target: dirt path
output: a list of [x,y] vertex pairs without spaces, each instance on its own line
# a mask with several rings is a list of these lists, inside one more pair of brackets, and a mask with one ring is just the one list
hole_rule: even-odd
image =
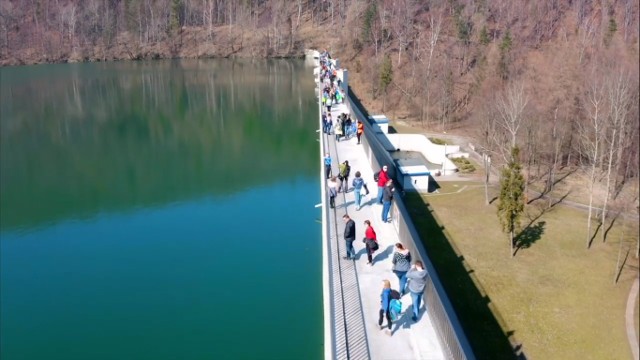
[[636,335],[635,330],[635,319],[637,315],[635,306],[638,295],[640,279],[636,278],[632,287],[631,287],[627,301],[626,314],[625,313],[626,321],[626,330],[629,343],[631,350],[633,354],[633,359],[640,359],[640,352],[637,333]]

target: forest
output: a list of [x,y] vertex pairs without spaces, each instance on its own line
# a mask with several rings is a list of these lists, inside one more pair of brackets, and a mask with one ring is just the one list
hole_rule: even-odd
[[[477,227],[466,232],[455,242],[465,256],[451,250],[451,258],[438,254],[448,293],[452,295],[456,311],[462,314],[476,353],[489,354],[495,350],[486,339],[486,320],[476,315],[491,302],[526,341],[529,354],[553,354],[562,358],[581,358],[595,348],[607,354],[621,342],[613,321],[623,289],[610,287],[610,276],[601,269],[614,268],[619,280],[623,235],[635,249],[634,280],[637,276],[638,240],[638,178],[640,174],[639,5],[637,0],[1,0],[0,5],[0,67],[56,63],[211,58],[300,58],[307,49],[326,49],[348,70],[350,91],[372,113],[386,113],[392,124],[437,137],[457,136],[474,144],[466,147],[489,159],[494,170],[508,167],[515,147],[524,180],[526,209],[541,212],[530,220],[530,226],[557,203],[570,203],[581,209],[578,226],[566,212],[546,217],[549,247],[503,263],[500,256],[480,251],[493,248],[491,244],[476,241]],[[476,275],[487,288],[476,305],[462,289],[451,267],[465,258],[474,268],[461,267],[461,279]],[[265,131],[279,131],[268,123],[269,109],[250,109],[257,143]],[[476,196],[459,202],[451,217],[457,219],[461,206],[468,212],[488,213]],[[579,227],[579,249],[594,255],[590,257],[561,241],[570,238],[567,227]],[[630,232],[619,236],[619,250],[610,249],[614,225]],[[425,233],[432,245],[442,229],[439,223]],[[431,197],[429,202],[441,208],[451,205],[450,199]],[[482,231],[492,236],[490,221],[483,218]],[[41,178],[39,183],[23,183],[31,187],[47,189]],[[607,276],[606,282],[598,281],[594,269]],[[448,231],[453,232],[459,224],[447,222]],[[239,127],[232,130],[239,134],[249,130]],[[442,235],[442,244],[449,246],[449,239]],[[532,312],[532,303],[544,311]],[[145,182],[144,171],[139,171],[141,183]],[[11,220],[20,223],[20,212]],[[51,89],[66,86],[62,81]],[[154,124],[162,136],[161,124]],[[204,145],[212,139],[201,138]]]
[[[369,109],[386,113],[394,120],[432,132],[461,134],[473,138],[479,152],[490,155],[496,165],[507,163],[511,147],[518,146],[527,184],[537,184],[542,193],[551,192],[568,168],[583,174],[589,188],[584,201],[623,211],[637,210],[637,195],[620,196],[625,184],[638,184],[639,114],[639,8],[636,0],[432,0],[99,0],[13,0],[0,2],[0,65],[13,65],[64,62],[219,57],[301,57],[307,48],[328,49],[349,71],[351,89]],[[606,210],[597,214],[605,224]]]

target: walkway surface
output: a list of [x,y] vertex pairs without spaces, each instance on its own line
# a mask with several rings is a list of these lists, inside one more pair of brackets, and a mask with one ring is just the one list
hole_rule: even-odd
[[[373,180],[374,169],[371,169],[363,147],[357,144],[356,138],[335,142],[335,135],[323,135],[325,142],[325,151],[329,152],[333,162],[333,174],[338,174],[338,165],[347,159],[351,167],[350,184],[356,171],[360,171],[370,191],[370,195],[364,199],[362,208],[357,212],[354,203],[354,194],[350,185],[347,193],[339,193],[336,203],[336,209],[329,215],[331,250],[330,266],[333,276],[333,289],[334,313],[341,312],[336,318],[334,331],[337,339],[347,339],[348,349],[338,347],[337,355],[338,359],[445,359],[433,327],[423,304],[421,315],[415,324],[411,319],[411,297],[407,294],[402,297],[403,315],[393,324],[391,336],[377,324],[380,305],[380,295],[382,288],[382,280],[389,279],[393,289],[399,289],[399,280],[392,271],[392,259],[394,244],[400,240],[392,223],[383,223],[381,217],[382,205],[376,205],[377,185]],[[346,213],[356,222],[356,239],[354,246],[357,254],[355,261],[342,259],[346,254],[343,234],[345,224],[341,217]],[[374,266],[367,265],[366,251],[361,240],[364,236],[364,220],[370,220],[377,234],[380,248],[374,255]],[[340,113],[350,113],[345,103],[332,107],[332,118],[336,119]]]

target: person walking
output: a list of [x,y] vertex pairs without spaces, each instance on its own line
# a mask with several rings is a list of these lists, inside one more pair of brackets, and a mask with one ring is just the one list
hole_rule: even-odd
[[377,236],[375,231],[371,225],[371,223],[369,220],[365,220],[364,223],[366,227],[365,232],[365,238],[364,240],[367,253],[367,257],[368,261],[367,264],[373,266],[373,253],[377,250],[379,246],[377,242]]
[[357,144],[360,144],[361,142],[361,137],[364,131],[364,127],[363,123],[359,120],[357,122],[357,129],[356,133],[357,139]]
[[348,214],[343,215],[343,219],[345,222],[344,238],[346,245],[346,256],[342,259],[349,260],[355,260],[356,254],[354,248],[353,243],[356,237],[356,225],[354,221],[350,217]]
[[395,244],[395,250],[392,261],[393,266],[392,270],[399,279],[399,291],[401,295],[405,294],[407,280],[406,273],[410,270],[411,266],[411,255],[408,249],[405,248],[400,242]]
[[332,160],[328,152],[325,154],[324,161],[325,171],[325,175],[327,179],[330,178],[332,169],[331,170]]
[[367,195],[368,195],[369,191],[366,183],[362,177],[360,172],[356,170],[355,177],[352,183],[354,190],[356,210],[360,210],[362,198]]
[[327,130],[327,117],[325,112],[323,110],[322,117],[322,132],[326,134],[327,133],[326,128]]
[[389,217],[389,213],[394,193],[393,180],[388,180],[386,185],[383,191],[383,205],[381,217],[382,217],[382,221],[386,223],[392,221]]
[[345,124],[345,130],[346,138],[349,139],[354,135],[354,132],[352,132],[352,121],[350,116],[348,115],[346,115]]
[[341,189],[340,190],[347,194],[349,186],[348,180],[350,173],[351,168],[348,161],[345,160],[339,167],[339,174],[341,182]]
[[332,118],[330,112],[327,116],[326,131],[325,131],[328,136],[329,134],[330,136],[333,125],[333,123]]
[[348,136],[347,118],[347,114],[342,114],[342,119],[341,123],[342,129],[342,133],[347,140],[348,138],[347,134]]
[[336,142],[340,141],[340,139],[343,134],[342,129],[343,131],[342,121],[339,116],[336,120],[336,122],[334,128],[335,138]]
[[423,263],[420,261],[415,261],[414,266],[408,271],[406,275],[408,282],[407,286],[412,298],[412,306],[413,312],[412,319],[414,322],[417,321],[423,294],[427,279],[428,274],[424,267]]
[[379,317],[378,324],[381,330],[385,328],[381,325],[383,324],[384,317],[386,317],[388,330],[387,331],[387,335],[392,335],[391,331],[392,327],[392,322],[390,314],[391,289],[390,281],[386,279],[382,281],[383,286],[380,296],[381,300],[380,304]]
[[329,179],[327,183],[328,190],[330,203],[330,208],[335,208],[335,199],[337,195],[337,190],[338,186],[336,177],[334,176]]
[[387,171],[388,171],[388,166],[384,165],[378,175],[377,183],[378,187],[377,203],[382,205],[383,201],[382,202],[383,193],[384,189],[389,179]]

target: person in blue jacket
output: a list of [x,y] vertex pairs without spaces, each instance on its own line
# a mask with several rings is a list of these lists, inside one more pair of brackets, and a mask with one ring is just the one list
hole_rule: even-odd
[[389,280],[385,279],[383,282],[383,287],[381,295],[380,294],[381,300],[381,306],[379,312],[379,319],[378,323],[381,330],[385,328],[381,325],[383,324],[383,318],[386,317],[388,330],[386,334],[391,335],[392,322],[390,314],[390,306],[389,306],[391,299],[391,286]]
[[332,168],[332,160],[329,154],[330,153],[326,153],[324,158],[325,174],[325,175],[328,180],[331,176]]

